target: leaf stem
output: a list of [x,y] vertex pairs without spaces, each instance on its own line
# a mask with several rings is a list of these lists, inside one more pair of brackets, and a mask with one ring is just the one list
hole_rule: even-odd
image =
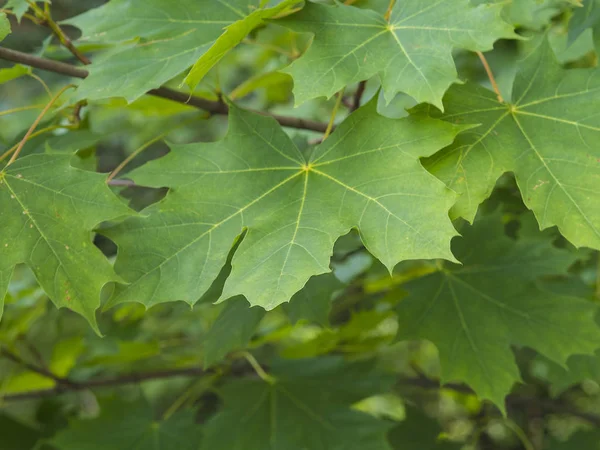
[[18,145],[10,160],[7,162],[7,167],[13,163],[17,158],[22,149],[27,141],[30,137],[42,119],[45,115],[56,102],[64,92],[77,86],[70,84],[61,89],[48,103],[40,113],[23,138]]
[[600,301],[600,252],[598,252],[597,270],[596,287],[596,296]]
[[390,0],[388,7],[384,16],[385,20],[389,22],[392,11],[396,2],[396,0]]
[[344,93],[344,89],[342,89],[342,90],[338,92],[338,96],[336,102],[332,111],[331,116],[323,137],[322,141],[324,141],[330,134],[333,128],[335,119],[340,106],[342,102]]
[[262,367],[256,359],[250,352],[246,351],[241,351],[237,354],[245,358],[255,371],[256,373],[261,379],[269,384],[275,384],[276,380],[273,376],[269,375]]
[[29,76],[37,81],[41,84],[48,95],[49,98],[52,98],[52,93],[48,86],[41,77],[33,73],[29,73],[28,76]]
[[477,51],[476,53],[478,56],[486,72],[493,89],[497,96],[497,98],[500,103],[504,103],[504,100],[502,96],[496,81],[493,73],[485,57],[482,52]]

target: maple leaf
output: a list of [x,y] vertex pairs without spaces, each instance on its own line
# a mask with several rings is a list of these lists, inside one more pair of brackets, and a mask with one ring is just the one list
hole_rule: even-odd
[[[391,428],[390,423],[375,418],[367,414],[350,409],[351,404],[389,388],[394,379],[378,373],[365,363],[346,363],[339,356],[319,359],[297,360],[276,363],[271,368],[275,383],[251,379],[231,381],[221,388],[219,392],[225,404],[223,410],[207,423],[201,449],[210,450],[241,448],[247,450],[281,449],[292,450],[316,449],[339,450],[390,450],[384,434]],[[231,424],[240,424],[235,433],[231,433]]]
[[37,154],[18,159],[0,172],[0,310],[15,265],[25,263],[30,267],[42,287],[57,307],[66,307],[83,315],[98,333],[95,312],[100,303],[100,293],[104,285],[112,281],[122,281],[114,272],[110,263],[92,243],[91,230],[101,222],[131,214],[131,210],[113,195],[105,183],[105,176],[73,168],[69,162],[72,156],[68,154]]
[[473,220],[479,204],[490,195],[498,177],[508,171],[514,172],[524,202],[534,213],[542,229],[556,225],[564,236],[577,246],[600,248],[600,204],[597,199],[600,192],[600,149],[596,144],[600,138],[600,117],[595,113],[600,95],[600,69],[563,70],[557,62],[546,40],[520,64],[512,92],[513,101],[505,104],[498,102],[495,94],[482,87],[469,83],[451,88],[444,99],[446,111],[441,114],[429,109],[431,115],[456,123],[479,123],[479,127],[461,135],[452,145],[425,161],[425,166],[460,195],[451,215]]
[[79,419],[71,421],[68,428],[60,431],[51,439],[52,444],[61,450],[126,450],[147,448],[154,450],[170,450],[174,448],[181,450],[197,450],[199,445],[201,429],[194,421],[194,413],[190,411],[177,412],[166,420],[156,421],[153,416],[153,411],[147,401],[139,400],[131,404],[121,400],[114,400],[102,406],[101,414],[96,419]]
[[5,13],[1,12],[0,13],[0,41],[2,41],[11,31],[11,27],[7,17]]
[[491,400],[500,406],[515,382],[520,381],[520,375],[511,350],[511,345],[530,347],[563,366],[572,354],[592,354],[600,345],[600,329],[595,322],[597,306],[591,302],[542,289],[536,282],[542,276],[563,275],[576,258],[572,253],[554,248],[549,239],[524,237],[516,241],[506,237],[498,213],[475,222],[474,226],[460,230],[463,237],[454,241],[453,250],[464,266],[448,264],[440,271],[404,285],[410,295],[399,304],[399,337],[403,339],[420,338],[429,340],[437,346],[442,368],[442,382],[459,381],[468,383],[480,397]]
[[447,213],[454,200],[454,194],[422,168],[419,159],[450,143],[462,128],[436,120],[388,119],[376,114],[376,102],[371,102],[347,118],[324,143],[316,148],[307,160],[273,119],[231,107],[229,131],[224,141],[174,146],[171,153],[132,172],[132,178],[140,185],[172,187],[166,199],[144,211],[145,217],[134,218],[105,231],[120,247],[116,270],[131,284],[117,287],[110,305],[126,301],[141,302],[148,306],[164,301],[181,300],[193,304],[210,285],[222,266],[236,237],[248,230],[232,260],[232,270],[225,284],[221,300],[243,294],[251,304],[271,309],[287,301],[304,286],[311,276],[329,272],[329,262],[334,242],[352,228],[357,228],[366,247],[391,270],[400,260],[424,258],[453,258],[449,243],[455,232]]
[[404,92],[421,102],[427,102],[442,108],[441,98],[450,85],[458,80],[451,52],[454,47],[477,51],[490,50],[495,40],[502,38],[517,38],[510,26],[499,18],[502,5],[481,5],[475,8],[469,5],[469,0],[439,0],[431,3],[419,0],[396,1],[388,21],[377,12],[339,4],[328,6],[308,2],[302,11],[277,22],[299,32],[309,32],[314,34],[314,41],[306,53],[284,70],[293,77],[295,101],[300,104],[310,99],[322,96],[329,97],[347,85],[368,79],[377,74],[381,77],[385,98],[389,103],[398,92]]

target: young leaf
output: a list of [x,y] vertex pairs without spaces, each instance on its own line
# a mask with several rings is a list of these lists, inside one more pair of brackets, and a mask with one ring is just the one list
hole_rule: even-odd
[[105,183],[105,176],[73,168],[69,163],[72,156],[67,154],[37,154],[17,159],[13,164],[0,171],[0,309],[14,266],[21,263],[27,264],[35,274],[39,283],[57,307],[66,307],[83,315],[97,332],[95,312],[100,303],[100,293],[104,285],[112,281],[122,281],[115,273],[107,260],[91,241],[91,230],[101,222],[130,214],[130,210],[113,195]]
[[200,443],[200,426],[194,423],[194,414],[188,410],[176,413],[168,419],[163,421],[156,421],[152,414],[152,410],[146,401],[140,400],[132,404],[115,400],[103,406],[100,416],[94,419],[78,419],[70,422],[69,427],[57,433],[51,440],[52,445],[61,450],[128,450],[137,449],[170,450],[175,448],[179,450],[197,450]]
[[511,350],[511,345],[530,347],[563,366],[572,354],[592,354],[600,344],[600,328],[594,323],[598,307],[592,302],[543,290],[535,282],[541,276],[564,274],[575,259],[572,253],[554,248],[550,241],[540,238],[522,238],[515,242],[505,235],[497,214],[475,222],[474,226],[461,230],[464,237],[453,242],[453,250],[464,266],[447,264],[441,271],[405,285],[411,296],[399,303],[399,337],[403,339],[418,338],[426,339],[438,346],[443,381],[464,381],[482,398],[491,400],[500,406],[515,382],[520,381],[520,375]]
[[[225,49],[224,43],[233,45],[231,34],[239,40],[242,32],[251,30],[250,26],[256,26],[257,20],[262,21],[261,15],[273,8],[256,10],[260,7],[260,0],[230,0],[226,1],[202,0],[182,0],[175,2],[167,2],[163,0],[113,0],[108,3],[64,22],[82,30],[82,40],[98,40],[104,43],[122,43],[123,50],[113,51],[106,58],[98,59],[89,67],[90,75],[80,84],[75,99],[97,100],[112,97],[123,97],[131,102],[150,90],[158,87],[192,66],[215,42],[223,33],[223,28],[238,24],[216,44],[215,48],[198,67],[204,68],[217,62]],[[125,41],[138,40],[134,46],[126,45]]]
[[111,304],[134,300],[148,305],[180,299],[193,304],[208,287],[224,263],[233,242],[244,229],[248,230],[233,258],[231,273],[225,284],[221,299],[244,295],[251,304],[271,309],[287,301],[304,286],[311,276],[329,272],[329,261],[335,240],[357,226],[367,248],[391,270],[400,260],[423,258],[452,258],[449,242],[455,233],[447,214],[454,200],[454,194],[421,167],[418,159],[451,142],[461,128],[436,120],[386,119],[376,114],[374,101],[347,118],[322,145],[318,146],[308,161],[273,119],[231,107],[229,133],[223,141],[173,147],[169,155],[135,170],[131,176],[138,184],[157,187],[168,186],[173,188],[164,201],[145,210],[145,216],[128,220],[105,232],[121,246],[116,268],[131,284],[116,288]]
[[[340,358],[323,358],[319,359],[290,361],[273,365],[272,372],[276,379],[273,384],[251,379],[232,381],[225,385],[220,392],[225,404],[224,409],[206,425],[202,448],[208,450],[229,450],[237,447],[246,450],[280,449],[291,450],[319,449],[370,450],[389,450],[385,435],[391,424],[361,412],[354,411],[349,407],[360,399],[388,390],[393,380],[378,373],[365,364],[347,364]],[[230,431],[235,426],[235,432]]]
[[442,108],[442,96],[451,84],[457,81],[457,75],[451,53],[453,48],[464,48],[470,50],[490,50],[497,39],[516,37],[509,25],[499,18],[502,5],[481,5],[475,8],[469,5],[469,0],[444,0],[433,2],[424,2],[420,0],[404,0],[395,2],[388,23],[382,14],[341,4],[327,6],[308,2],[302,11],[278,22],[300,32],[309,32],[315,34],[314,41],[308,51],[285,71],[293,77],[296,103],[300,104],[310,99],[322,96],[330,97],[346,85],[368,79],[377,74],[381,77],[386,101],[391,101],[398,92],[405,92],[420,102],[427,102]]
[[533,211],[542,229],[556,225],[564,236],[575,245],[600,249],[600,204],[598,200],[600,181],[600,150],[596,144],[600,138],[600,116],[595,113],[600,96],[600,69],[563,70],[557,62],[546,40],[521,64],[513,88],[513,103],[499,104],[495,94],[481,87],[469,83],[451,88],[444,99],[446,113],[432,115],[457,123],[479,123],[479,127],[461,135],[451,146],[425,161],[426,167],[460,195],[452,214],[473,220],[479,204],[490,195],[497,179],[506,171],[514,171],[525,205]]
[[284,0],[273,6],[268,8],[264,7],[258,9],[227,27],[224,33],[220,36],[206,53],[201,56],[191,69],[184,81],[190,88],[193,91],[201,80],[215,64],[219,62],[227,52],[237,45],[255,28],[264,23],[265,20],[276,16],[293,6],[301,2],[301,0]]

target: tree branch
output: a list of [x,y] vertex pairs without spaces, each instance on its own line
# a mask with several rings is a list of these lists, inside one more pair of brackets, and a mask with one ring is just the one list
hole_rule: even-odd
[[[0,59],[6,60],[44,70],[64,75],[82,79],[87,77],[89,73],[87,70],[60,62],[5,48],[0,47]],[[229,109],[227,105],[221,102],[213,101],[194,96],[165,87],[161,87],[147,92],[147,94],[173,101],[179,103],[189,105],[204,110],[213,114],[218,114],[227,115]],[[299,118],[270,114],[258,111],[252,111],[265,116],[272,117],[283,126],[293,128],[302,129],[323,133],[327,130],[327,124],[320,122]]]
[[59,386],[68,387],[72,387],[72,382],[66,379],[60,377],[56,375],[48,370],[44,368],[27,362],[17,355],[2,347],[0,350],[0,355],[8,359],[14,363],[23,367],[31,371],[50,379],[54,380]]

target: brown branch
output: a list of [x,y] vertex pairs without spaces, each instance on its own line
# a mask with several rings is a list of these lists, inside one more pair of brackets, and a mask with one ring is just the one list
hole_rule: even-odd
[[[0,59],[6,60],[44,70],[60,74],[82,79],[87,77],[89,73],[87,70],[73,66],[72,65],[39,57],[25,53],[0,47]],[[194,96],[165,87],[161,87],[147,92],[147,94],[195,107],[204,110],[213,114],[220,114],[225,115],[229,112],[226,104],[216,101],[212,101]],[[270,114],[258,111],[252,111],[265,116],[272,117],[283,126],[292,128],[303,129],[322,133],[326,131],[328,124],[320,122],[299,118]]]

